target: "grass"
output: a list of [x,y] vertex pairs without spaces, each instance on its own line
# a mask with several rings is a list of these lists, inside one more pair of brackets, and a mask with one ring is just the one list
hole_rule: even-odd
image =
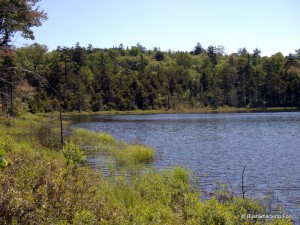
[[[86,166],[69,162],[60,149],[49,147],[46,141],[42,141],[38,138],[48,138],[48,135],[42,136],[27,127],[32,127],[39,129],[46,124],[55,137],[60,135],[55,130],[56,122],[47,123],[49,118],[27,117],[16,119],[15,129],[0,123],[0,145],[6,158],[11,160],[11,164],[0,171],[0,224],[109,224],[123,225],[140,224],[201,224],[205,225],[220,224],[293,224],[290,220],[285,219],[268,221],[264,219],[254,221],[242,218],[241,214],[266,214],[266,209],[259,201],[249,198],[243,199],[239,197],[229,198],[224,201],[220,201],[216,198],[200,201],[200,192],[191,187],[189,180],[190,172],[184,168],[178,167],[159,172],[152,168],[142,174],[131,176],[127,176],[120,174],[111,179],[106,178],[99,172],[95,172]],[[146,146],[125,144],[116,140],[111,136],[106,134],[98,134],[82,130],[75,130],[71,137],[73,144],[64,148],[75,149],[71,153],[76,155],[78,144],[87,144],[95,146],[99,149],[103,147],[105,151],[112,151],[112,156],[122,158],[127,166],[126,160],[152,162],[154,151]]]
[[131,166],[138,165],[145,163],[150,163],[154,161],[155,154],[153,149],[149,147],[139,144],[129,144],[122,142],[116,140],[112,135],[105,133],[98,133],[90,131],[80,128],[74,130],[72,136],[70,136],[70,140],[77,144],[83,148],[90,148],[95,151],[104,153],[108,153],[114,157],[120,166],[129,165]]
[[70,140],[71,140],[82,146],[92,146],[96,147],[98,144],[98,146],[109,145],[114,145],[116,144],[116,140],[115,139],[112,135],[105,133],[98,133],[86,130],[86,129],[79,128],[73,130],[73,134],[71,135]]
[[115,156],[117,160],[117,161],[120,165],[131,164],[136,165],[134,164],[146,163],[150,163],[154,161],[154,151],[152,148],[148,147],[138,144],[133,144],[131,145],[126,145],[122,148],[118,150],[115,150]]

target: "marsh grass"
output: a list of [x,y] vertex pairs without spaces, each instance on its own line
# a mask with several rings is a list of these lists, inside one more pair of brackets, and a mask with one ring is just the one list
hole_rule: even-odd
[[[60,138],[59,120],[55,116],[54,118],[43,116],[45,117],[41,117],[36,115],[30,114],[25,114],[20,117],[15,118],[14,127],[7,125],[4,119],[0,120],[0,124],[4,127],[2,129],[6,128],[6,134],[14,137],[15,141],[26,141],[33,146],[41,146],[51,148],[55,148],[57,151],[61,147]],[[65,127],[67,124],[67,122],[64,122]]]
[[115,150],[115,155],[118,163],[121,165],[131,164],[150,163],[154,161],[154,151],[152,148],[148,147],[138,144],[133,144],[129,145],[125,145],[122,149]]
[[112,135],[105,133],[98,133],[80,128],[74,129],[73,133],[70,137],[70,140],[79,145],[83,149],[87,147],[92,149],[94,151],[112,154],[119,166],[126,166],[124,165],[130,166],[137,165],[145,163],[150,163],[154,161],[155,153],[153,149],[149,147],[145,146],[141,144],[129,144],[116,140]]
[[[55,149],[42,145],[36,136],[28,137],[31,133],[24,124],[39,128],[41,122],[26,118],[20,125],[21,118],[16,121],[16,129],[0,124],[0,143],[5,152],[5,156],[11,159],[12,164],[0,171],[0,224],[87,224],[112,224],[116,225],[147,224],[201,224],[205,225],[220,224],[276,224],[281,225],[293,223],[289,220],[284,219],[278,220],[259,220],[255,221],[241,218],[241,214],[265,214],[266,210],[259,201],[248,198],[243,199],[238,197],[221,202],[214,198],[208,200],[200,201],[200,192],[191,187],[189,181],[190,172],[182,167],[177,167],[160,172],[152,168],[145,173],[128,177],[124,174],[120,173],[112,179],[107,179],[101,173],[96,172],[85,166],[79,166],[72,163],[66,163],[65,157]],[[96,143],[101,143],[106,146],[111,145],[115,151],[120,144],[129,154],[136,155],[131,152],[137,151],[137,161],[142,161],[146,158],[140,152],[142,148],[135,146],[130,150],[127,144],[120,143],[111,137],[92,134],[86,136],[82,141],[86,141],[86,138],[91,138]],[[35,140],[34,144],[29,140]]]
[[82,146],[97,146],[106,145],[114,145],[116,142],[115,138],[111,135],[106,133],[98,133],[86,130],[86,129],[79,128],[73,130],[73,133],[70,138],[73,141]]

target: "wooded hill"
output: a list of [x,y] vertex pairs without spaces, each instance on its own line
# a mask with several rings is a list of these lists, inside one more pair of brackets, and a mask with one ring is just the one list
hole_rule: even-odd
[[46,112],[58,110],[61,99],[63,111],[97,111],[113,109],[118,110],[132,110],[171,109],[209,107],[216,108],[221,106],[242,107],[300,107],[300,49],[287,56],[277,53],[269,57],[261,57],[258,48],[251,53],[244,48],[235,53],[227,55],[221,50],[213,46],[204,49],[198,42],[192,52],[172,51],[161,51],[158,47],[150,50],[139,44],[125,49],[123,45],[107,49],[94,48],[90,45],[86,48],[77,43],[74,48],[60,47],[48,53],[47,47],[39,44],[35,44],[17,49],[6,54],[1,54],[0,61],[1,74],[0,85],[0,101],[4,109],[9,111],[13,102],[16,115],[29,111],[34,113],[39,112]]

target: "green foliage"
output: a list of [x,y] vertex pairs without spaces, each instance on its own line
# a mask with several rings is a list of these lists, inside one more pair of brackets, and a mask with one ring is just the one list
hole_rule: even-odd
[[34,131],[36,132],[35,135],[37,139],[40,143],[43,146],[53,148],[58,148],[60,145],[60,134],[57,125],[56,128],[54,123],[51,123],[54,121],[47,121],[45,122],[35,130]]
[[84,162],[86,158],[86,156],[83,151],[81,151],[77,145],[72,142],[67,142],[63,147],[61,151],[62,154],[67,161],[67,164],[72,163],[79,164]]
[[8,166],[8,161],[4,158],[5,154],[4,150],[0,148],[0,170]]
[[188,179],[190,179],[191,171],[188,170],[182,167],[178,166],[177,166],[172,170],[171,171],[171,176],[174,180],[178,182],[179,181],[183,183],[188,184],[190,180]]
[[40,11],[36,4],[40,0],[28,0],[24,1],[0,1],[1,15],[1,19],[2,21],[0,27],[1,32],[0,33],[0,47],[7,45],[11,41],[10,38],[17,32],[21,32],[22,37],[27,38],[34,39],[33,31],[30,29],[35,26],[40,26],[43,21],[47,19],[47,15],[42,11]]
[[10,159],[6,157],[6,151],[10,151],[11,149],[11,142],[10,144],[11,139],[3,140],[0,139],[0,171],[5,168],[12,163]]
[[[152,51],[147,52],[143,46],[139,45],[126,50],[122,48],[99,49],[93,48],[84,48],[77,43],[73,48],[60,48],[48,53],[45,46],[37,44],[17,49],[9,58],[0,57],[0,61],[11,66],[17,66],[38,73],[43,79],[26,70],[17,76],[23,80],[16,79],[9,74],[0,82],[0,86],[4,82],[13,79],[15,100],[15,114],[19,115],[27,111],[34,112],[48,112],[58,110],[59,106],[57,93],[61,93],[62,105],[64,111],[138,110],[199,108],[204,107],[216,108],[225,106],[247,108],[272,107],[300,107],[300,61],[297,53],[284,57],[280,52],[269,57],[260,57],[260,50],[255,49],[251,55],[245,48],[236,53],[229,55],[222,54],[222,48],[210,46],[205,51],[198,42],[192,52],[164,52],[156,48]],[[10,96],[9,88],[4,94],[0,93],[2,105],[6,104],[4,100],[6,95]],[[50,84],[53,89],[47,88]]]
[[73,217],[72,223],[78,225],[86,225],[95,224],[95,222],[97,218],[94,214],[88,211],[84,210],[82,210],[82,211],[78,213],[79,212],[75,213],[74,219]]
[[19,99],[15,101],[14,102],[14,112],[15,114],[13,115],[18,116],[20,116],[27,113],[28,111],[28,107],[27,103],[22,101]]
[[0,140],[0,155],[3,156],[4,156],[5,152],[8,152],[12,150],[14,146],[13,141],[11,137],[6,137],[8,136],[2,135],[5,136],[1,139]]

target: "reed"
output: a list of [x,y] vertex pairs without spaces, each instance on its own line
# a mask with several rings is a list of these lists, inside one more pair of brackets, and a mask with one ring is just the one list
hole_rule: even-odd
[[70,137],[70,140],[82,147],[83,149],[88,147],[95,151],[108,153],[112,155],[120,166],[133,165],[137,165],[145,163],[150,163],[154,161],[155,153],[153,149],[149,147],[145,146],[141,144],[129,144],[116,140],[112,135],[105,133],[98,133],[80,128],[78,129],[74,129],[73,133]]
[[155,152],[152,148],[148,147],[138,144],[127,144],[122,148],[115,151],[115,154],[117,161],[120,165],[133,164],[133,165],[137,164],[146,163],[150,163],[154,161]]

